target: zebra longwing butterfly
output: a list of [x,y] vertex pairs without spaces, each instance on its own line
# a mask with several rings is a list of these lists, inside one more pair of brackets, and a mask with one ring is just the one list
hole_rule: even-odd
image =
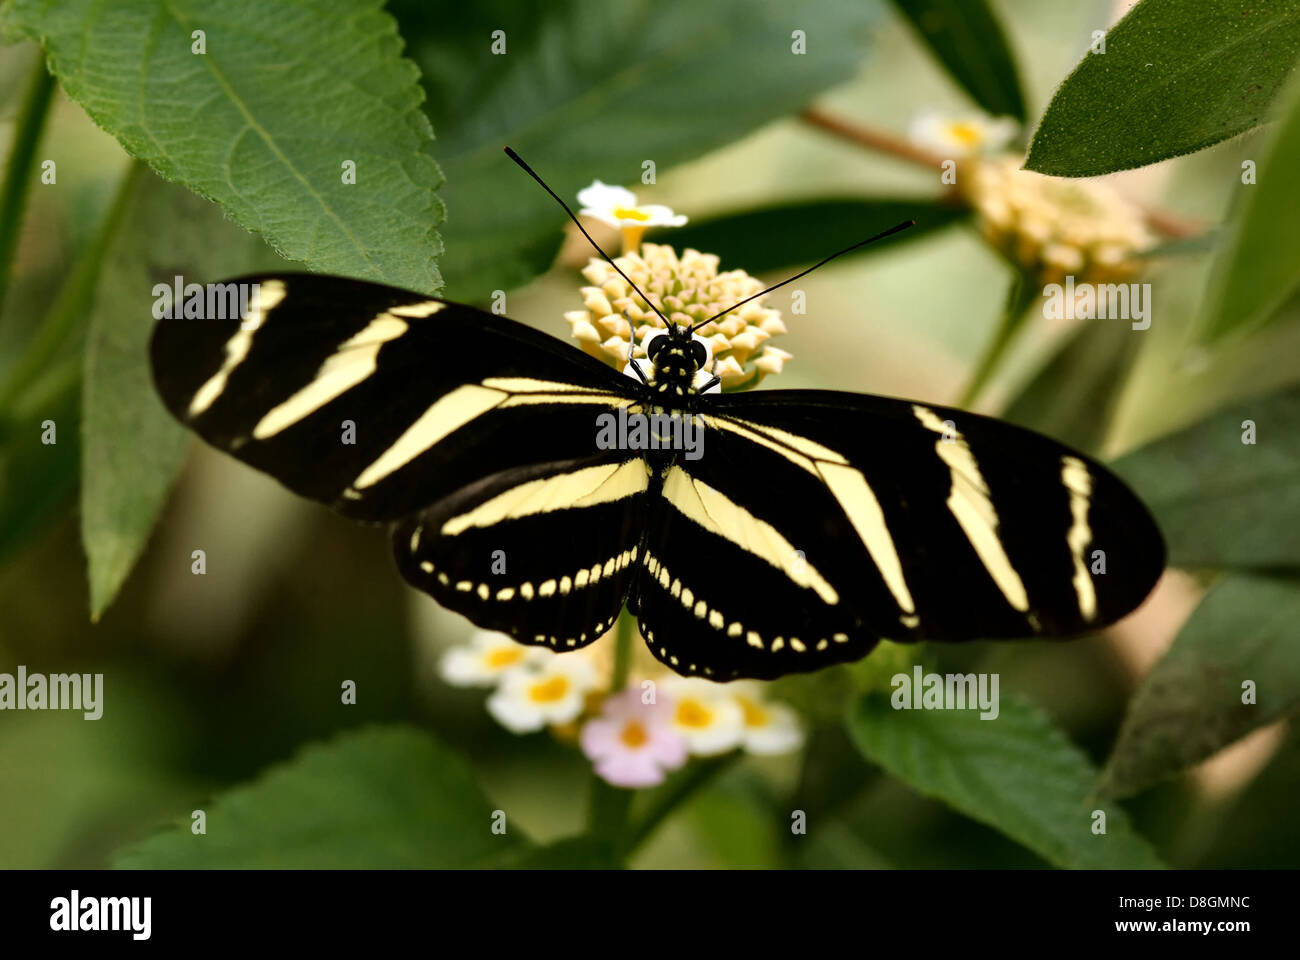
[[[655,657],[679,673],[720,680],[776,677],[864,657],[882,637],[898,641],[1068,637],[1107,626],[1138,607],[1164,570],[1164,541],[1144,505],[1119,479],[1088,457],[1037,433],[980,415],[926,403],[826,390],[766,390],[735,394],[714,393],[707,345],[688,328],[673,326],[646,345],[650,361],[621,373],[554,337],[476,308],[359,280],[309,274],[239,277],[257,292],[246,316],[225,321],[162,319],[150,347],[156,386],[170,411],[206,441],[357,521],[390,523],[397,566],[406,581],[479,625],[564,652],[587,645],[609,630],[626,603]],[[698,457],[670,448],[620,448],[598,443],[599,423],[655,414],[703,434]],[[354,423],[353,442],[341,442],[343,421]]]

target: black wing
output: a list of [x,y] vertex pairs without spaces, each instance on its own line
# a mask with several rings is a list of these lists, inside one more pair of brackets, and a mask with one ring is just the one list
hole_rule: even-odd
[[487,476],[503,471],[592,455],[596,415],[630,404],[635,383],[566,343],[518,323],[469,307],[367,282],[307,274],[240,277],[228,283],[257,285],[246,319],[161,319],[150,344],[155,383],[169,411],[211,444],[268,473],[293,490],[359,520],[382,521],[402,518]]
[[524,642],[571,646],[591,641],[618,615],[627,593],[643,523],[648,469],[640,457],[597,452],[597,417],[633,403],[637,384],[556,338],[474,308],[362,281],[307,274],[241,277],[228,283],[257,289],[245,316],[226,319],[163,319],[155,329],[151,350],[155,382],[169,410],[208,442],[265,472],[296,492],[329,505],[350,517],[367,521],[399,521],[392,538],[399,568],[409,582],[483,626],[507,630]]
[[1039,434],[969,412],[900,400],[828,391],[774,391],[712,398],[704,409],[703,457],[696,461],[679,460],[665,473],[662,497],[653,507],[634,601],[647,642],[657,657],[680,672],[714,677],[773,677],[860,658],[881,638],[901,641],[1070,636],[1110,624],[1136,608],[1149,593],[1164,567],[1164,542],[1144,505],[1117,478],[1091,459]]
[[482,627],[507,632],[520,642],[567,650],[587,645],[611,627],[622,609],[635,576],[645,521],[650,468],[642,458],[611,455],[498,473],[441,500],[395,526],[392,543],[404,579]]

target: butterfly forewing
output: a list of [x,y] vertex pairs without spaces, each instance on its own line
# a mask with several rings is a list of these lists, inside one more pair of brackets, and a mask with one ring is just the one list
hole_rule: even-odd
[[246,318],[161,320],[151,346],[155,382],[168,408],[209,442],[273,476],[293,490],[361,520],[397,520],[496,472],[590,456],[595,415],[630,403],[617,392],[630,382],[600,363],[549,336],[479,310],[375,284],[335,277],[292,275],[243,277],[230,282],[255,287]]

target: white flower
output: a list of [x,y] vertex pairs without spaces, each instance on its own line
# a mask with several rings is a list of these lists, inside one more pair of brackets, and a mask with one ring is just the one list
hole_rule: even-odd
[[727,686],[699,678],[674,677],[664,680],[662,685],[673,702],[672,728],[684,739],[691,754],[705,756],[724,753],[740,745],[744,736],[744,714],[740,705],[730,693]]
[[581,714],[586,704],[586,694],[599,685],[598,672],[592,658],[579,654],[552,654],[541,664],[532,664],[505,674],[497,690],[487,701],[487,709],[496,720],[514,733],[526,733],[539,730],[548,724],[559,725],[571,722]]
[[946,158],[961,157],[998,150],[1006,146],[1020,129],[1017,121],[1009,117],[991,118],[981,114],[972,114],[959,117],[928,110],[915,117],[909,130],[909,137],[914,143]]
[[531,663],[538,663],[556,654],[547,649],[520,644],[503,632],[479,630],[472,635],[468,644],[451,648],[442,657],[439,666],[441,676],[449,685],[465,687],[495,686],[505,674]]
[[580,213],[590,216],[616,228],[635,227],[643,229],[651,227],[684,225],[688,219],[685,215],[677,215],[667,206],[652,204],[638,205],[635,194],[625,188],[607,185],[596,179],[593,184],[577,193],[581,206]]
[[743,746],[747,752],[757,755],[768,755],[792,752],[802,746],[804,739],[804,730],[796,712],[786,704],[766,700],[764,685],[756,681],[735,681],[725,685],[726,689],[741,707],[744,719]]
[[607,185],[596,179],[593,184],[578,193],[578,199],[582,206],[580,212],[603,222],[620,230],[622,234],[622,250],[624,254],[637,252],[645,230],[652,227],[683,226],[688,218],[684,215],[677,215],[667,206],[652,204],[638,205],[635,194],[624,188]]

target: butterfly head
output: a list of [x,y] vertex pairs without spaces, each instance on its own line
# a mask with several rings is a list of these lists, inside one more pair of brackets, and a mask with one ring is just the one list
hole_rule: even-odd
[[[657,330],[647,335],[643,343],[649,363],[649,369],[640,361],[634,360],[647,375],[647,383],[653,392],[676,396],[683,396],[700,392],[718,392],[719,387],[711,373],[712,345],[705,339],[691,332],[686,328],[675,324],[666,330]],[[629,365],[628,374],[635,376]]]

